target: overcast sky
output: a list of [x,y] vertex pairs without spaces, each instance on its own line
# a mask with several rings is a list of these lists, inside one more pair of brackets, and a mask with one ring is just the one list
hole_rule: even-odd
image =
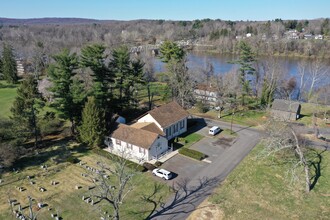
[[64,17],[87,18],[110,20],[158,19],[173,20],[191,20],[207,18],[229,20],[272,20],[276,18],[289,19],[310,19],[330,17],[330,0],[1,0],[0,9],[0,17],[15,18],[31,18],[54,17]]

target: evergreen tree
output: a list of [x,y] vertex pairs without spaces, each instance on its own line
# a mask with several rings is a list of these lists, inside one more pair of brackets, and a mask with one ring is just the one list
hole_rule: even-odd
[[106,129],[105,122],[105,113],[96,103],[96,101],[94,97],[89,97],[87,102],[86,103],[82,113],[82,122],[78,129],[79,131],[80,140],[84,143],[88,144],[89,146],[96,147],[101,145],[103,141]]
[[112,51],[112,57],[113,57],[109,65],[111,69],[111,70],[114,74],[115,78],[115,87],[119,92],[118,103],[123,106],[123,105],[127,103],[123,100],[124,92],[129,86],[130,76],[130,57],[129,52],[127,47],[123,46],[122,46]]
[[188,69],[186,64],[185,53],[183,49],[179,47],[175,42],[165,41],[160,47],[162,61],[166,63],[168,74],[167,72],[168,78],[168,84],[171,89],[172,95],[172,99],[176,99],[180,104],[183,107],[189,106],[193,99],[192,93],[193,83],[189,74]]
[[112,52],[112,58],[109,65],[111,70],[115,77],[115,87],[118,93],[118,98],[116,99],[117,103],[115,104],[116,108],[120,111],[124,108],[130,108],[135,102],[134,91],[136,91],[135,84],[145,84],[143,68],[144,64],[139,60],[131,60],[128,48],[123,45]]
[[17,72],[17,66],[15,58],[14,59],[13,49],[10,45],[4,44],[3,48],[2,61],[2,72],[4,80],[5,80],[9,83],[17,83],[18,79]]
[[112,99],[112,95],[110,86],[113,81],[113,77],[111,72],[110,72],[108,67],[106,66],[105,61],[107,59],[107,55],[105,55],[105,47],[100,44],[93,44],[86,47],[82,49],[80,63],[81,67],[87,67],[91,69],[93,73],[92,75],[93,79],[93,96],[95,97],[97,104],[103,108],[110,106],[110,102]]
[[14,121],[19,133],[18,135],[28,138],[34,135],[35,141],[35,147],[37,147],[39,133],[39,129],[37,125],[37,120],[39,109],[43,106],[43,102],[40,100],[41,96],[37,88],[37,82],[33,76],[28,76],[22,83],[17,90],[17,94],[16,98],[13,103],[11,110],[13,116],[12,117],[13,121]]
[[60,116],[71,121],[71,128],[72,134],[76,133],[75,132],[75,125],[81,117],[82,106],[85,99],[85,93],[81,82],[72,78],[76,75],[75,70],[78,66],[78,60],[76,54],[70,54],[68,50],[64,49],[60,54],[54,56],[55,63],[48,70],[50,78],[54,85],[49,89],[53,92],[54,98],[54,106],[57,110],[61,112]]
[[2,58],[0,55],[0,79],[3,79],[2,69],[3,67],[2,68],[3,65]]
[[175,59],[176,60],[180,61],[181,60],[185,57],[185,53],[183,49],[178,46],[175,42],[170,41],[166,41],[161,45],[160,49],[160,53],[161,53],[160,57],[162,61],[162,62],[167,63],[171,60]]
[[250,81],[247,79],[247,75],[256,75],[256,71],[253,67],[254,62],[255,64],[256,59],[251,47],[244,41],[240,41],[238,45],[238,48],[240,52],[240,56],[238,61],[232,62],[240,65],[240,66],[239,70],[240,74],[239,80],[242,87],[242,105],[244,105],[244,99],[246,95],[248,95],[251,89],[250,85]]

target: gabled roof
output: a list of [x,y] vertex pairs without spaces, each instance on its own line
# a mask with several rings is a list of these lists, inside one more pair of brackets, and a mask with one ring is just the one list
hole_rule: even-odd
[[155,141],[159,136],[157,133],[155,133],[145,130],[132,127],[124,124],[120,124],[116,130],[111,134],[111,137],[131,144],[147,149],[149,149]]
[[189,116],[189,113],[182,108],[177,102],[173,101],[169,103],[156,108],[148,112],[163,128],[167,127]]
[[275,99],[272,104],[272,109],[277,110],[288,112],[291,112],[296,113],[298,110],[300,106],[299,102],[296,102],[288,100],[279,99]]
[[217,90],[215,87],[209,86],[205,84],[198,84],[195,88],[195,90],[199,90],[211,92],[216,92]]
[[159,134],[160,135],[165,136],[165,134],[155,123],[151,122],[139,122],[135,123],[129,126],[139,129],[142,129],[148,131]]

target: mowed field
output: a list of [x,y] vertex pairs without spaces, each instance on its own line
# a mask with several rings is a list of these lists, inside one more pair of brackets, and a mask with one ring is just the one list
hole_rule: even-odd
[[294,184],[291,181],[291,177],[288,172],[289,163],[281,163],[274,158],[259,158],[262,149],[261,145],[255,147],[252,151],[202,205],[190,216],[189,220],[230,219],[329,219],[330,215],[330,151],[312,151],[309,156],[311,165],[310,167],[311,173],[312,183],[315,184],[311,192],[307,194],[304,191],[303,172],[298,172],[300,181]]
[[[21,166],[21,170],[18,173],[14,172],[3,174],[1,178],[3,182],[0,185],[0,220],[12,219],[11,209],[7,199],[16,200],[14,209],[18,209],[18,205],[21,205],[25,213],[28,213],[28,195],[35,199],[33,209],[37,210],[36,202],[41,202],[48,205],[38,211],[38,219],[51,219],[51,214],[57,213],[64,219],[80,220],[89,219],[100,219],[101,213],[112,210],[107,202],[99,202],[94,196],[97,192],[97,188],[89,190],[88,187],[95,186],[90,175],[86,177],[81,175],[90,173],[86,168],[78,163],[74,164],[66,162],[61,162],[57,164],[53,161],[61,161],[61,155],[67,154],[67,148],[63,145],[58,145],[50,148],[32,157],[23,159],[17,167]],[[165,202],[170,194],[169,188],[164,181],[153,178],[150,172],[136,174],[132,181],[134,188],[128,195],[123,204],[121,210],[121,215],[122,219],[145,219],[154,208],[154,204],[141,199],[145,196],[159,202]],[[69,149],[70,152],[85,164],[96,169],[98,161],[107,164],[111,167],[111,161],[89,151],[82,150],[79,145],[72,145]],[[88,204],[82,200],[82,196],[94,198],[95,205]],[[48,166],[47,171],[40,167],[45,164]],[[38,187],[42,187],[47,190],[41,193]],[[156,188],[157,193],[153,196],[151,196]],[[52,180],[58,183],[55,185],[51,184]],[[24,191],[19,191],[18,187],[22,187]],[[32,177],[29,181],[27,176]],[[75,188],[80,185],[80,189]],[[34,181],[33,185],[29,182]]]
[[[2,86],[4,87],[0,87],[0,117],[9,117],[11,113],[10,114],[10,109],[14,100],[16,96],[16,86]],[[0,85],[3,85],[3,81],[0,81]]]

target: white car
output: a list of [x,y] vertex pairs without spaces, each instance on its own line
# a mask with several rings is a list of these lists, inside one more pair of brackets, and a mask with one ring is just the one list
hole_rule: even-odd
[[167,180],[171,179],[172,175],[172,173],[171,172],[164,169],[161,169],[157,168],[152,171],[153,175],[154,175]]
[[209,134],[214,136],[215,135],[220,132],[221,128],[220,130],[220,127],[216,126],[214,126],[209,130]]

